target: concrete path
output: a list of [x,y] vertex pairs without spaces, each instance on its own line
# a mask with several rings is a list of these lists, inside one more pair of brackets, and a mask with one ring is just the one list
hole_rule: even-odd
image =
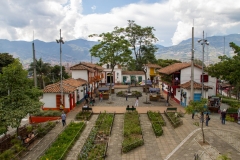
[[124,114],[115,114],[115,116],[112,131],[110,139],[108,146],[107,155],[106,160],[120,160],[122,159],[121,155],[121,151],[123,138],[123,128]]
[[78,156],[88,136],[92,128],[95,124],[96,120],[98,117],[98,115],[94,114],[93,114],[90,120],[86,122],[86,126],[84,130],[77,141],[76,142],[75,144],[69,152],[67,156],[66,160],[77,160],[78,158]]
[[156,141],[156,137],[154,133],[152,128],[151,123],[148,118],[147,114],[141,114],[140,117],[141,126],[144,140],[144,145],[146,152],[146,156],[147,158],[152,160],[156,159],[161,160],[163,159],[159,151],[158,145]]

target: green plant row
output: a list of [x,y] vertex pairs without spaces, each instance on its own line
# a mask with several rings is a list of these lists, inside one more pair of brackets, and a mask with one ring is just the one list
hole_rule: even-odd
[[163,133],[162,125],[158,122],[152,122],[152,127],[156,136],[161,136]]
[[62,113],[61,111],[51,110],[44,111],[40,110],[39,111],[33,114],[32,115],[32,116],[36,116],[49,117],[60,117]]
[[59,159],[57,160],[64,159],[64,158],[69,150],[80,135],[82,132],[85,126],[85,123],[82,122],[78,123],[71,122],[65,129],[58,137],[54,143],[51,146],[40,159],[40,160],[53,159]]
[[164,133],[163,132],[162,126],[165,126],[166,124],[166,123],[163,118],[161,114],[158,112],[148,111],[147,113],[150,121],[152,125],[153,130],[156,136],[160,136]]
[[175,128],[183,124],[183,122],[177,115],[176,117],[174,112],[166,112],[164,111],[165,114],[168,119],[171,123],[174,128]]
[[150,121],[153,122],[158,122],[163,126],[167,125],[166,124],[166,123],[163,118],[161,114],[158,112],[152,111],[148,111],[147,114],[149,118]]
[[92,116],[92,112],[84,112],[80,111],[76,116],[75,119],[78,120],[82,121],[87,120],[87,121],[90,120],[91,116]]
[[137,111],[133,111],[135,112],[129,112],[125,113],[124,118],[124,128],[123,132],[124,138],[122,144],[122,152],[125,153],[130,151],[139,146],[143,145],[144,143],[142,135],[141,127],[140,126],[139,115]]
[[114,114],[110,114],[105,112],[106,113],[101,113],[95,123],[95,125],[92,129],[87,139],[84,144],[79,156],[79,160],[91,160],[93,159],[104,160],[105,154],[106,156],[107,146],[108,146],[106,141],[98,142],[96,141],[96,137],[101,134],[105,134],[106,136],[110,136],[113,123],[114,119]]

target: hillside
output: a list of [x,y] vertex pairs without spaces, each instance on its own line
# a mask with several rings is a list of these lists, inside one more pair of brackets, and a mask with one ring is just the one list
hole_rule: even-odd
[[[64,63],[68,62],[70,65],[73,64],[78,63],[81,61],[91,61],[91,57],[89,51],[93,45],[97,44],[97,42],[89,41],[81,39],[76,39],[78,40],[73,40],[65,42],[62,46],[62,59]],[[0,53],[6,52],[11,54],[15,57],[19,57],[23,64],[28,64],[32,62],[32,42],[20,41],[11,41],[0,39]],[[177,59],[183,61],[189,61],[191,54],[191,39],[183,41],[177,45],[166,47],[157,44],[158,50],[155,57],[165,59]],[[60,49],[60,45],[55,42],[44,42],[39,40],[35,40],[34,43],[35,44],[36,56],[37,59],[42,58],[46,62],[54,64],[59,64],[60,54],[59,56]],[[204,58],[206,63],[213,63],[218,61],[218,56],[223,55],[224,51],[224,36],[213,36],[206,39],[209,41],[210,45],[205,47],[205,51]],[[229,56],[233,56],[233,51],[229,46],[229,42],[233,42],[240,46],[240,34],[233,34],[225,36],[225,54]],[[201,38],[195,38],[195,53],[194,57],[197,59],[202,59],[202,45],[196,41]]]

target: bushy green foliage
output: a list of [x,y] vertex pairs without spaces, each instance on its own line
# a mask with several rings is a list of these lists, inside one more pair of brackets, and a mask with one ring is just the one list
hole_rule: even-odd
[[81,120],[79,121],[83,120],[81,121],[85,120],[89,120],[91,118],[92,112],[84,112],[82,111],[78,113],[75,118],[77,120]]
[[72,144],[82,132],[85,126],[85,123],[81,122],[79,123],[75,123],[71,122],[65,129],[58,137],[54,143],[51,146],[40,159],[40,160],[53,159],[61,159],[66,155],[68,150],[69,150],[72,145]]
[[62,113],[61,111],[52,110],[42,111],[39,110],[39,111],[33,114],[33,116],[37,116],[48,117],[60,117]]
[[229,115],[226,115],[225,121],[226,120],[227,121],[234,122],[235,121],[234,118]]
[[124,139],[122,145],[122,150],[124,153],[128,152],[133,149],[144,144],[144,142],[142,138],[142,133],[140,125],[139,116],[138,112],[136,111],[132,112],[129,112],[125,113],[124,120]]
[[152,111],[148,111],[147,113],[150,121],[152,125],[153,130],[156,136],[161,136],[163,133],[162,125],[163,126],[167,125],[166,124],[162,116],[159,112]]

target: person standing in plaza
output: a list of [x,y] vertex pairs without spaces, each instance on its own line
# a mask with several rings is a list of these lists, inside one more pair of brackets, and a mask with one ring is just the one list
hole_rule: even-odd
[[63,126],[67,125],[66,124],[66,115],[63,110],[61,117]]
[[208,123],[210,119],[209,114],[207,113],[205,118],[206,122],[206,126],[208,126]]
[[135,103],[135,105],[133,106],[138,107],[138,101],[139,103],[138,98],[137,96]]
[[222,109],[224,110],[221,112],[221,118],[222,124],[225,124],[226,113],[226,109]]
[[126,102],[128,99],[128,92],[127,91],[125,92]]
[[102,102],[103,96],[102,91],[99,96],[100,98],[100,102]]

